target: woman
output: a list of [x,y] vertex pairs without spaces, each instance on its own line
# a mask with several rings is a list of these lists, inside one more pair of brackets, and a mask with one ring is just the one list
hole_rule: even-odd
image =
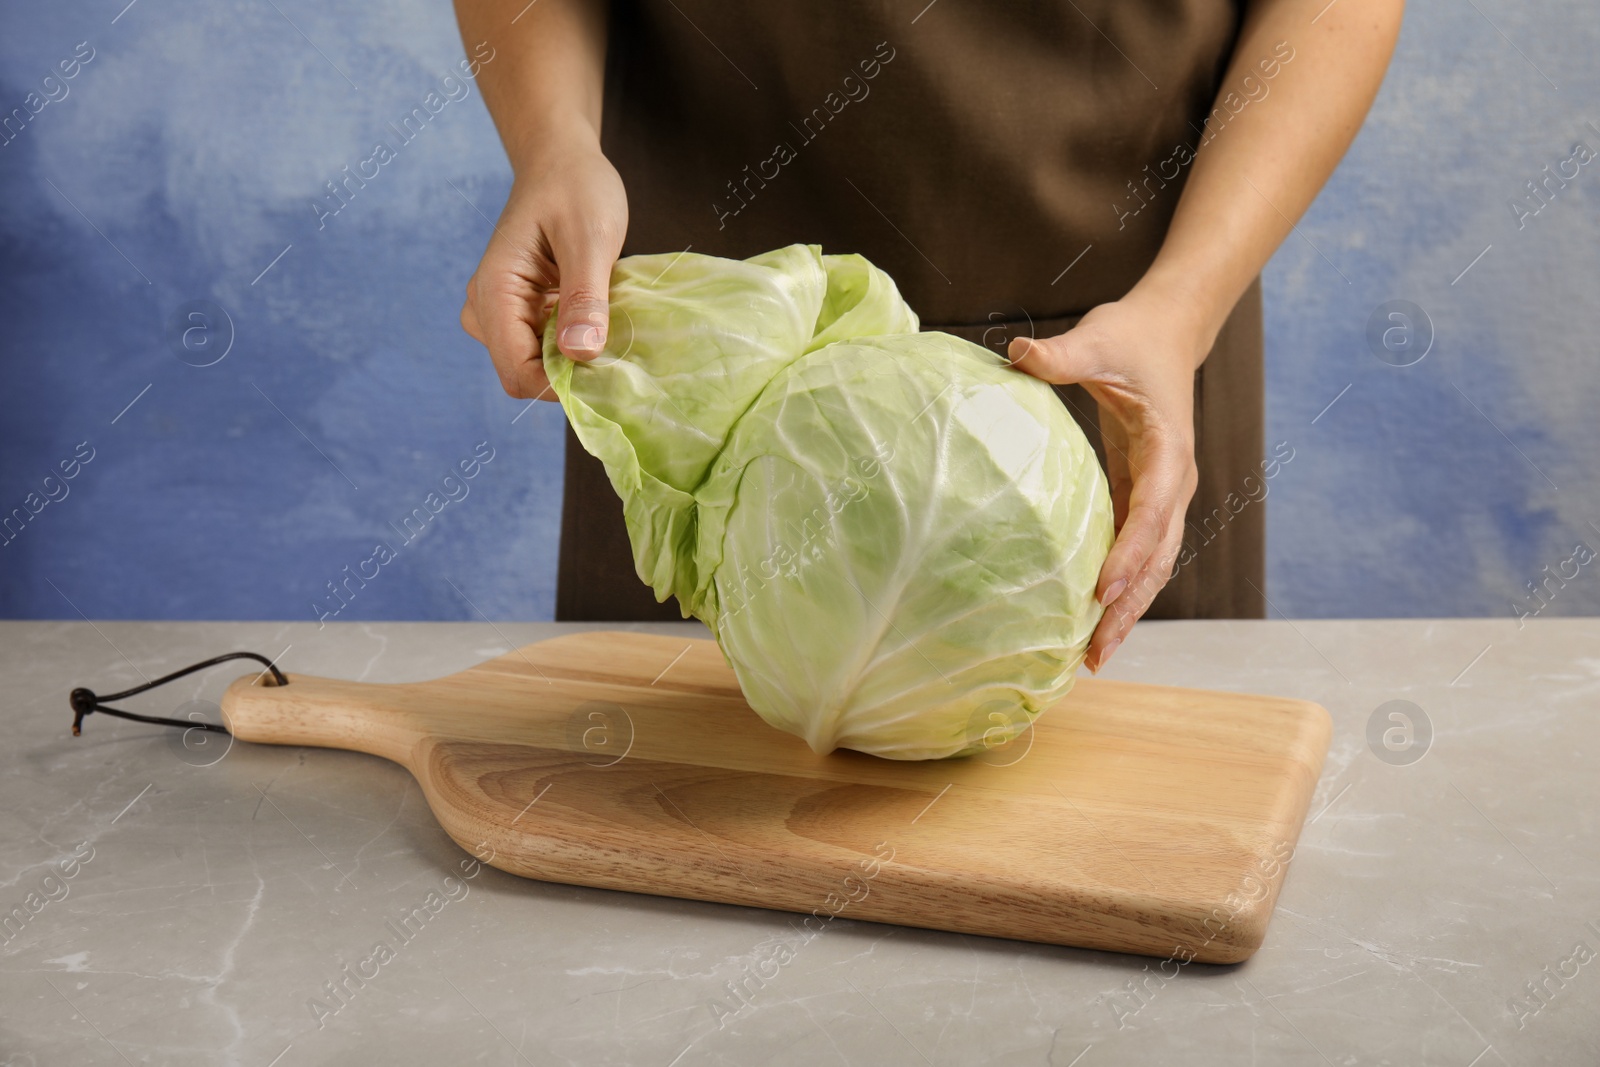
[[[621,253],[681,250],[739,258],[798,241],[864,255],[892,276],[927,328],[947,330],[1004,352],[1018,368],[1053,384],[1094,443],[1110,475],[1118,535],[1097,582],[1104,612],[1086,659],[1098,671],[1140,617],[1261,617],[1265,512],[1257,494],[1263,473],[1260,271],[1342,157],[1374,98],[1398,34],[1404,0],[1132,0],[996,5],[947,0],[826,5],[748,5],[712,0],[455,0],[464,41],[493,43],[500,58],[478,77],[516,175],[508,202],[467,291],[462,326],[487,347],[508,394],[552,399],[540,359],[540,335],[559,289],[558,347],[574,359],[594,358],[605,345],[609,270]],[[678,618],[634,578],[619,506],[600,468],[569,435],[557,618]]]

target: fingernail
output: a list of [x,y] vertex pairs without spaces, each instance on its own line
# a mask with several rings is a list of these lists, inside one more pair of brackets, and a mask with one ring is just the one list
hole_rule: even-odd
[[1110,659],[1121,643],[1121,638],[1113,641],[1105,647],[1099,659],[1098,664],[1101,668]]
[[604,332],[594,325],[580,323],[568,326],[561,334],[561,346],[564,351],[571,353],[594,353],[600,351],[604,344]]
[[1118,598],[1127,588],[1127,580],[1123,579],[1119,579],[1107,588],[1099,600],[1103,606],[1108,606]]

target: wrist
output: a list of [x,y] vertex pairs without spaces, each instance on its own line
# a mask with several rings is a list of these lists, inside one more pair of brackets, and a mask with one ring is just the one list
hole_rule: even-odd
[[1227,302],[1192,271],[1173,271],[1152,267],[1136,284],[1126,298],[1145,304],[1164,322],[1175,329],[1186,342],[1194,367],[1198,368],[1209,353],[1217,335],[1232,309],[1232,302]]
[[503,141],[514,176],[520,180],[547,170],[553,161],[566,156],[600,152],[598,129],[585,115],[572,112],[558,112],[549,115],[526,118],[515,131],[509,131]]

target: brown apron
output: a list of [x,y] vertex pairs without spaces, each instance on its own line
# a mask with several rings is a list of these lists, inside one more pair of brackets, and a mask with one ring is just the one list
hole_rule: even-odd
[[[723,0],[613,0],[602,143],[629,191],[630,222],[625,254],[682,250],[739,259],[798,241],[865,256],[892,276],[924,325],[1003,350],[1010,336],[1059,334],[1094,306],[1124,295],[1154,261],[1237,33],[1239,10],[1232,0],[1081,0],[1072,3],[974,4],[969,0],[870,0],[840,5],[752,5]],[[1198,489],[1189,509],[1191,558],[1158,596],[1148,618],[1261,617],[1264,611],[1264,501],[1230,515],[1222,502],[1258,470],[1264,448],[1261,297],[1258,279],[1234,308],[1195,382]],[[635,574],[622,511],[600,465],[568,431],[556,619],[594,621],[682,618],[675,603],[659,604]],[[1094,403],[1080,387],[1057,388],[1103,459]],[[1228,520],[1204,525],[1220,508]]]

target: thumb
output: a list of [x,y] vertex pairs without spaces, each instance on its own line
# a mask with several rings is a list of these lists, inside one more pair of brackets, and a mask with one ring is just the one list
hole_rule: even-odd
[[558,313],[556,338],[559,350],[573,360],[592,360],[605,348],[609,325],[608,303],[610,272],[616,258],[592,247],[575,249],[557,257],[560,271]]
[[1048,383],[1059,385],[1093,379],[1098,369],[1088,345],[1076,326],[1064,333],[1046,338],[1017,337],[1012,339],[1007,348],[1007,357],[1011,365]]

